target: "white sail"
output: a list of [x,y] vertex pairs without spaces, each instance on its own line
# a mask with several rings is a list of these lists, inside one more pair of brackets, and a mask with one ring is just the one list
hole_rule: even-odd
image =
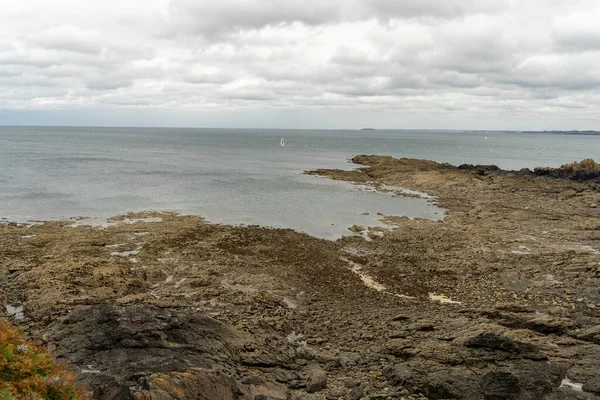
[[286,145],[285,144],[284,138],[281,138],[280,144],[282,147]]

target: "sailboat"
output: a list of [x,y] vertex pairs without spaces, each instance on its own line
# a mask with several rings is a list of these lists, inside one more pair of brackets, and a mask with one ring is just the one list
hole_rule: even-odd
[[285,142],[283,137],[282,136],[280,143],[281,146],[284,147],[286,146]]

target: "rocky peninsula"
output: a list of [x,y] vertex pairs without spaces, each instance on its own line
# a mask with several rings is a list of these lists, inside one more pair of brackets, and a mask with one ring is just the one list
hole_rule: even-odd
[[355,170],[320,170],[307,173],[359,183],[404,196],[417,194],[394,189],[400,187],[428,194],[447,214],[442,222],[382,215],[389,229],[374,228],[330,242],[291,230],[209,224],[200,217],[151,212],[124,215],[110,220],[107,227],[90,227],[70,221],[26,225],[10,223],[0,224],[0,301],[8,306],[2,318],[11,320],[66,365],[97,399],[249,399],[314,399],[600,399],[600,208],[600,185],[592,163],[571,165],[571,170],[504,171],[492,166],[452,166],[431,161],[359,155],[352,160],[361,167]]

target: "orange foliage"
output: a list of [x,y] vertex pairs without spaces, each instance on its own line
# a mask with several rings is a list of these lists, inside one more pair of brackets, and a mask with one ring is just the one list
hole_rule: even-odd
[[25,341],[23,334],[8,323],[0,321],[0,400],[16,399],[78,400],[87,398],[84,391],[75,385],[72,374],[68,373],[63,366],[57,363],[48,353],[45,349],[31,344]]

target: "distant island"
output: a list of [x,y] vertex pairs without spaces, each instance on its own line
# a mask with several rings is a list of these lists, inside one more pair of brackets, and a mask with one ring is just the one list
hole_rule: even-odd
[[577,130],[566,131],[554,130],[547,130],[543,131],[524,131],[521,133],[537,133],[552,134],[573,135],[600,135],[600,131],[592,130],[587,130],[583,131]]
[[363,131],[374,131],[377,129],[373,128],[363,128],[359,130]]

